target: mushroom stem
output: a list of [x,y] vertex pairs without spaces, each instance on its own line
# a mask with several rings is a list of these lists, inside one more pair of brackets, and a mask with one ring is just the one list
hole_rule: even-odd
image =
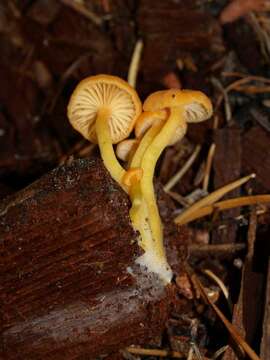
[[153,235],[150,227],[149,220],[149,214],[147,206],[141,192],[140,184],[138,183],[133,187],[132,187],[130,195],[132,199],[132,207],[130,210],[130,216],[133,226],[135,230],[139,231],[140,235],[138,242],[139,246],[144,250],[144,254],[135,260],[140,265],[145,266],[149,271],[157,274],[164,282],[166,284],[170,283],[172,276],[172,271],[168,265],[166,257],[164,252],[162,258],[156,250],[156,244],[153,239]]
[[[140,245],[145,251],[149,251],[154,248],[151,231],[147,219],[148,219],[147,208],[144,199],[143,199],[141,190],[140,183],[135,183],[130,189],[130,196],[132,203],[130,211],[130,217],[134,227],[139,232],[141,236]],[[144,154],[147,149],[150,145],[153,140],[160,130],[162,126],[162,122],[158,122],[150,128],[146,133],[141,140],[137,149],[131,160],[129,168],[141,168],[141,162]]]
[[98,111],[96,122],[96,132],[100,151],[102,159],[106,168],[109,172],[112,178],[126,191],[122,183],[122,179],[126,172],[124,168],[120,164],[117,159],[112,144],[109,126],[109,118],[111,114],[109,109],[103,108]]
[[155,196],[153,181],[154,172],[157,160],[162,152],[169,143],[177,128],[182,122],[185,127],[185,121],[183,115],[183,109],[179,108],[170,108],[170,114],[168,119],[160,131],[145,152],[141,164],[143,171],[143,176],[141,180],[141,188],[142,194],[147,206],[150,226],[155,244],[155,250],[159,258],[164,260],[166,257],[163,244],[163,232],[162,223],[160,218]]
[[160,130],[161,130],[163,123],[161,120],[155,123],[146,133],[141,140],[138,147],[135,152],[131,159],[129,167],[132,168],[141,166],[141,162],[144,154],[147,149],[157,135]]
[[[162,257],[157,254],[159,254],[156,250],[156,244],[153,239],[153,235],[150,226],[148,208],[142,194],[140,181],[131,186],[129,194],[132,202],[132,206],[129,213],[134,229],[140,233],[139,244],[145,253],[136,260],[137,263],[141,265],[146,266],[148,270],[158,274],[165,283],[169,283],[172,277],[172,273],[170,267],[169,268],[164,252]],[[163,122],[156,122],[146,133],[141,140],[139,145],[134,155],[131,160],[130,168],[141,168],[142,159],[146,151],[163,126]]]
[[140,237],[138,242],[141,248],[146,252],[151,251],[154,247],[151,230],[149,224],[147,220],[148,216],[147,208],[145,202],[142,197],[139,183],[138,183],[132,187],[130,194],[132,201],[132,206],[129,212],[130,218],[132,222],[134,229],[140,233]]

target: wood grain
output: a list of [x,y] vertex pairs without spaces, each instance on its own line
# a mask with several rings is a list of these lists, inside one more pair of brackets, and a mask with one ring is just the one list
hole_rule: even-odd
[[[140,344],[159,335],[164,327],[171,295],[170,290],[165,288],[156,277],[137,268],[134,262],[140,253],[128,215],[129,205],[128,197],[112,180],[99,160],[78,160],[69,165],[59,167],[27,188],[4,201],[0,208],[0,265],[0,296],[2,327],[0,354],[5,359],[83,359],[109,353],[134,342]],[[161,200],[162,214],[168,217],[168,208],[164,207],[166,199]],[[176,240],[177,230],[172,226],[167,232]],[[171,257],[180,266],[175,252],[171,250]]]

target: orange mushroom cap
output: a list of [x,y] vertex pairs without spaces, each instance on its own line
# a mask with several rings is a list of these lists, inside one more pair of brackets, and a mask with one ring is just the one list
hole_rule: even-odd
[[167,117],[168,115],[166,110],[160,110],[156,111],[143,111],[137,119],[135,126],[135,134],[136,138],[139,138],[144,135],[147,131],[155,122],[164,121]]
[[203,93],[199,91],[189,90],[172,89],[168,90],[164,90],[158,91],[150,95],[145,101],[143,105],[143,110],[146,111],[153,111],[153,112],[168,108],[177,107],[181,106],[184,110],[184,117],[186,122],[199,122],[203,121],[207,119],[212,115],[213,111],[212,104],[209,98]]

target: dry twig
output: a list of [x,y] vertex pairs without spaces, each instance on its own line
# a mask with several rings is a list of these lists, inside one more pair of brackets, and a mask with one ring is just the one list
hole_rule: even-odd
[[231,243],[227,244],[189,244],[188,249],[189,253],[193,256],[202,256],[202,257],[208,254],[215,256],[222,256],[234,254],[238,252],[240,252],[246,249],[246,245],[243,243]]

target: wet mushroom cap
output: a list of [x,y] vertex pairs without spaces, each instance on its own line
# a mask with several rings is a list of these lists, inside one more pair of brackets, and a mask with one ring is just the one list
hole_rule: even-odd
[[68,117],[72,126],[78,131],[87,139],[94,143],[98,143],[95,128],[95,120],[100,109],[108,109],[110,116],[108,120],[112,143],[117,143],[129,136],[133,128],[137,118],[141,112],[141,102],[135,90],[123,80],[115,76],[107,75],[99,75],[89,77],[83,80],[78,84],[71,97],[68,106]]
[[199,91],[189,90],[172,89],[168,90],[164,90],[158,91],[150,95],[145,101],[143,105],[143,111],[157,111],[168,108],[176,107],[180,107],[180,106],[184,108],[184,117],[187,122],[194,122],[194,123],[203,121],[207,119],[212,116],[213,110],[212,105],[210,99],[203,93]]

